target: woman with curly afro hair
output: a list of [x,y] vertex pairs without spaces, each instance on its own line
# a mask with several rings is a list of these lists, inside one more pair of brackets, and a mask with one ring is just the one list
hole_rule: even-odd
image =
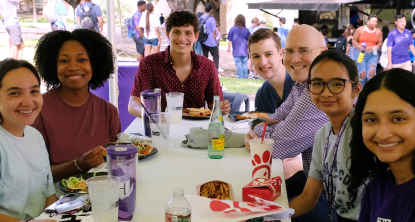
[[114,70],[114,57],[111,44],[99,33],[83,29],[78,29],[72,32],[58,31],[51,32],[42,37],[37,44],[34,59],[35,65],[39,72],[49,91],[43,94],[44,103],[42,111],[33,125],[43,135],[49,155],[52,173],[55,182],[97,166],[104,162],[102,153],[105,149],[102,146],[116,140],[116,136],[121,130],[120,118],[116,107],[91,93],[89,89],[101,88]]

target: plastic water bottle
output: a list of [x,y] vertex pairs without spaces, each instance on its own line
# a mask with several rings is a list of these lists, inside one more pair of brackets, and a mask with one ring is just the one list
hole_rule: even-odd
[[365,51],[367,44],[366,42],[362,42],[361,45],[363,48],[364,46],[364,49],[360,51],[357,62],[360,63],[362,62],[365,54]]
[[191,222],[191,207],[189,203],[185,197],[184,196],[184,192],[182,188],[175,188],[173,191],[173,197],[170,199],[165,208],[165,222]]
[[224,155],[225,139],[224,135],[225,131],[224,123],[220,105],[220,96],[214,96],[214,102],[211,116],[208,129],[209,133],[209,139],[208,154],[209,158],[214,159],[219,159],[223,158]]

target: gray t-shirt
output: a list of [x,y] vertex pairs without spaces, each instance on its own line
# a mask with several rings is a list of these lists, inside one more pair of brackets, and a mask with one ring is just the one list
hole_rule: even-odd
[[42,135],[35,129],[29,126],[25,126],[24,137],[17,137],[8,132],[0,124],[0,213],[22,220],[27,219],[32,219],[39,216],[45,209],[45,202],[47,197],[55,194],[47,150]]
[[[363,188],[363,185],[359,189],[357,199],[353,202],[350,201],[347,187],[350,182],[351,176],[349,172],[351,151],[349,145],[351,138],[352,129],[349,121],[339,143],[337,154],[337,161],[335,164],[333,171],[333,178],[334,199],[333,203],[337,213],[341,217],[353,220],[357,220],[359,215],[361,206],[360,206]],[[328,167],[332,164],[334,148],[337,137],[331,132],[329,139],[329,146],[326,160],[323,168],[323,158],[324,148],[326,144],[326,139],[328,134],[332,129],[331,123],[327,122],[316,132],[314,142],[312,157],[312,161],[310,166],[309,177],[319,180],[322,180],[322,175],[321,173],[323,169],[328,172]],[[327,172],[325,177],[329,176]]]

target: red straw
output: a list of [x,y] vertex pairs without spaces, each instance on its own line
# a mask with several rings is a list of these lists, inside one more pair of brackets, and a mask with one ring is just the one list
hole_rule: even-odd
[[267,126],[267,122],[265,122],[264,127],[262,138],[261,143],[262,144],[264,140],[266,128]]

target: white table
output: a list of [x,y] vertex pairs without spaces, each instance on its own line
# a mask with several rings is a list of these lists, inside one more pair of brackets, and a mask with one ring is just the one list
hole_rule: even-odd
[[[170,146],[167,151],[161,152],[147,158],[139,161],[138,166],[140,176],[137,185],[137,208],[132,222],[141,222],[164,221],[164,216],[165,206],[171,197],[174,188],[183,188],[186,195],[187,194],[197,195],[196,185],[213,180],[221,180],[229,183],[233,186],[235,201],[242,201],[242,188],[251,181],[251,175],[252,169],[250,155],[245,148],[226,148],[224,157],[221,159],[209,159],[207,149],[199,149],[185,148],[181,147],[181,141],[185,139],[185,134],[188,134],[191,127],[208,127],[208,120],[183,120],[180,124],[172,124],[170,127]],[[288,204],[281,159],[274,159],[271,172],[272,177],[280,176],[283,182],[281,196],[276,199],[275,202],[287,208]],[[139,133],[143,134],[142,118],[136,118],[125,131],[127,133]],[[229,129],[236,125],[229,118],[225,118],[225,126]],[[233,130],[242,133],[247,132],[248,128],[243,129]],[[290,218],[282,221],[285,222],[291,221]],[[192,222],[197,222],[197,220],[192,220]]]

